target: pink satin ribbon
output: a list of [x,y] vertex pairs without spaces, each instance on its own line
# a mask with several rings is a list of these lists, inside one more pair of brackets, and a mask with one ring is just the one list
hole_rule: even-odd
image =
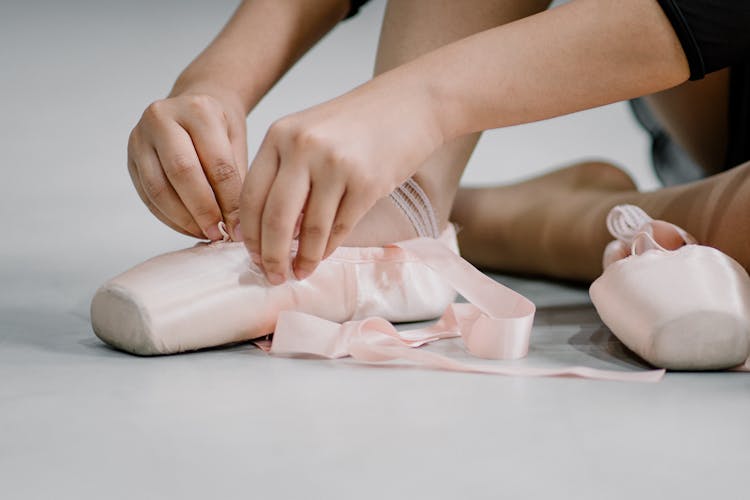
[[398,332],[392,324],[383,318],[375,317],[340,324],[307,314],[293,311],[280,312],[272,340],[260,340],[255,343],[268,353],[282,355],[309,355],[332,359],[349,356],[363,362],[380,362],[402,359],[430,368],[464,372],[533,377],[569,376],[592,379],[620,381],[657,382],[663,377],[665,370],[656,370],[633,372],[605,370],[579,366],[556,368],[541,368],[525,366],[503,366],[461,362],[436,353],[417,348],[425,344],[445,338],[462,337],[466,349],[474,356],[496,360],[518,359],[527,356],[535,309],[534,304],[524,296],[492,280],[436,240],[427,238],[421,238],[395,244],[438,273],[469,302],[451,304],[438,322],[428,327]]

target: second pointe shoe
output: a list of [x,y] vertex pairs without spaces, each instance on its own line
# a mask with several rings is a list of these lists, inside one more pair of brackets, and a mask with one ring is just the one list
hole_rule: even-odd
[[591,298],[602,320],[626,346],[652,365],[673,370],[711,370],[732,368],[745,362],[750,354],[750,279],[744,268],[732,258],[713,248],[695,244],[695,239],[678,227],[663,221],[654,221],[638,207],[625,205],[613,208],[608,217],[608,228],[616,240],[607,247],[604,258],[604,272],[590,287]]

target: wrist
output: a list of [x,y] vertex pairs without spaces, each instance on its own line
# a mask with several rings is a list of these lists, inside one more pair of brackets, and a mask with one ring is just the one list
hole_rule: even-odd
[[[459,116],[461,105],[456,98],[449,98],[450,91],[441,79],[445,79],[446,75],[436,70],[435,61],[429,60],[429,56],[423,56],[415,60],[393,69],[374,79],[383,81],[392,88],[386,92],[402,96],[400,108],[408,111],[411,116],[417,120],[420,129],[429,140],[433,147],[437,148],[450,141],[471,132],[463,130],[463,117]],[[409,104],[404,105],[404,101]]]
[[246,116],[257,101],[251,103],[249,98],[239,90],[218,82],[213,79],[195,79],[186,77],[184,73],[177,80],[169,94],[169,97],[174,97],[190,95],[208,95],[216,99],[222,103],[228,111]]
[[279,2],[275,0],[243,1],[234,16],[217,37],[178,77],[170,96],[194,93],[225,96],[232,101],[239,101],[246,116],[251,111],[276,82],[304,52],[343,18],[349,6],[348,0],[296,0],[292,2]]
[[399,107],[405,110],[416,120],[415,124],[424,135],[428,145],[435,150],[454,137],[450,135],[453,130],[445,124],[447,108],[441,98],[438,87],[431,80],[431,76],[421,65],[408,63],[381,76],[386,76],[393,88],[392,92],[401,96]]

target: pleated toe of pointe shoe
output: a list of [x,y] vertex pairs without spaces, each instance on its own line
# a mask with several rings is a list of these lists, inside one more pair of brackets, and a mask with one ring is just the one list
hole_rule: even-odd
[[154,257],[109,280],[98,289],[91,302],[91,322],[95,334],[107,344],[130,353],[141,355],[167,354],[226,344],[270,332],[273,325],[273,305],[287,305],[277,291],[269,288],[260,274],[253,270],[246,251],[241,243],[204,244]]
[[158,354],[164,351],[164,346],[157,346],[150,330],[149,319],[147,312],[126,290],[118,287],[105,285],[99,289],[92,300],[91,309],[91,322],[94,333],[104,342],[118,349],[145,356]]
[[675,251],[650,250],[642,254],[628,257],[613,264],[591,285],[590,295],[599,315],[615,336],[631,350],[656,367],[678,370],[711,370],[731,368],[740,364],[748,357],[750,346],[750,280],[742,267],[731,258],[712,248],[696,245],[687,245]]

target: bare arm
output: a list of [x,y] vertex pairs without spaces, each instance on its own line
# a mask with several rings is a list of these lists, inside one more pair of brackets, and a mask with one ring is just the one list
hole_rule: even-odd
[[216,39],[181,73],[170,95],[219,88],[238,95],[247,113],[302,55],[343,19],[349,8],[349,0],[244,0]]
[[669,88],[686,81],[690,75],[686,57],[668,20],[655,0],[576,0],[560,7],[472,36],[428,54],[409,65],[397,69],[386,77],[412,81],[434,98],[434,111],[444,140],[472,132],[544,119],[647,94]]
[[248,251],[259,254],[270,281],[277,284],[289,276],[288,256],[296,221],[304,207],[299,246],[293,270],[298,278],[309,275],[321,259],[334,250],[371,206],[411,175],[438,146],[454,138],[476,131],[540,120],[668,88],[685,81],[690,75],[686,58],[670,23],[655,0],[575,0],[565,5],[452,43],[392,70],[334,100],[284,118],[272,126],[252,165],[242,198],[242,229]]

